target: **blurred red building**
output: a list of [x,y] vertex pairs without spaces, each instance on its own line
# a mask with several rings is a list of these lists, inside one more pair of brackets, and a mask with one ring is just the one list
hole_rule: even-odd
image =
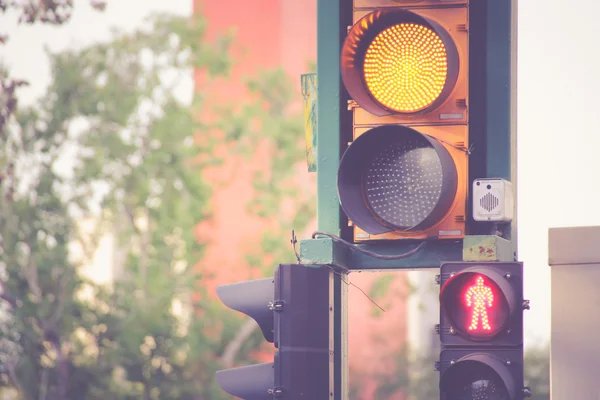
[[[194,11],[205,16],[208,22],[208,40],[234,29],[235,39],[231,54],[236,62],[231,75],[209,88],[205,87],[202,74],[196,73],[196,90],[205,92],[209,90],[211,99],[232,104],[247,95],[244,79],[255,75],[262,70],[281,67],[293,77],[298,93],[298,103],[302,100],[300,89],[300,74],[307,72],[310,63],[316,61],[317,30],[316,25],[316,0],[254,0],[250,1],[230,0],[194,0]],[[215,285],[249,279],[254,277],[244,257],[245,253],[258,245],[261,232],[268,228],[268,222],[248,213],[246,205],[252,198],[253,188],[251,183],[254,172],[265,167],[268,155],[259,147],[251,163],[228,155],[223,150],[224,164],[207,172],[206,178],[214,182],[212,205],[213,218],[199,227],[200,234],[208,243],[206,255],[202,262],[203,271],[213,278],[206,281],[212,290]],[[349,327],[351,378],[361,376],[356,399],[373,399],[378,385],[374,375],[388,375],[394,373],[394,356],[406,342],[406,287],[403,276],[398,276],[389,288],[389,294],[383,302],[386,309],[385,318],[373,312],[373,304],[359,291],[349,288]],[[368,273],[350,275],[352,282],[366,291],[377,276]]]

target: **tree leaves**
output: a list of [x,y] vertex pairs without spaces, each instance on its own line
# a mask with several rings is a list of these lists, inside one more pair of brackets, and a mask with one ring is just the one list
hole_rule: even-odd
[[[194,235],[194,226],[208,214],[206,205],[210,192],[193,160],[202,154],[211,154],[211,145],[195,146],[193,138],[206,127],[197,118],[199,100],[190,105],[173,95],[173,87],[198,65],[214,74],[224,74],[230,62],[224,50],[229,40],[221,39],[213,45],[203,40],[205,22],[169,16],[156,16],[146,28],[129,34],[119,32],[111,42],[51,55],[53,81],[40,103],[19,109],[0,150],[0,158],[13,168],[0,187],[3,200],[10,191],[12,200],[0,202],[0,266],[6,270],[4,297],[13,303],[5,332],[0,335],[0,359],[11,361],[0,376],[28,399],[118,399],[151,398],[172,399],[223,398],[222,392],[216,395],[212,383],[223,341],[199,327],[193,315],[194,297],[202,300],[202,325],[212,327],[229,320],[217,313],[198,285],[198,277],[193,268],[204,250]],[[114,259],[106,264],[119,279],[107,288],[80,277],[79,266],[92,263],[95,249],[108,238],[114,246]],[[58,165],[69,150],[71,160],[67,167]],[[222,328],[235,331],[239,322],[232,320]]]

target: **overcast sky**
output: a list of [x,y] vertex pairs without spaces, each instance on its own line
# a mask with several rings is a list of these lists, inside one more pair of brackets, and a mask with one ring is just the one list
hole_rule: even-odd
[[[547,264],[547,232],[549,227],[560,226],[600,225],[599,188],[600,156],[599,105],[600,80],[598,62],[598,41],[600,29],[595,17],[600,14],[600,3],[596,0],[578,0],[575,6],[567,6],[564,0],[521,0],[519,8],[518,144],[519,162],[519,258],[525,262],[525,294],[532,302],[532,310],[526,313],[526,345],[537,344],[548,339],[550,301],[549,268]],[[74,19],[66,26],[59,29],[42,26],[16,26],[14,15],[0,17],[0,32],[8,32],[11,38],[0,54],[18,76],[28,79],[33,84],[22,92],[25,101],[30,101],[41,94],[49,81],[49,67],[43,49],[45,45],[54,51],[109,38],[109,27],[114,26],[129,30],[135,28],[151,12],[172,12],[188,15],[192,10],[191,0],[126,0],[110,1],[105,13],[91,11],[87,0],[76,0],[77,8]]]

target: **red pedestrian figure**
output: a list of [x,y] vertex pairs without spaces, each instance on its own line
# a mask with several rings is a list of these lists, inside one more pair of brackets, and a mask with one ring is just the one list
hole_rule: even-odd
[[493,294],[491,288],[486,286],[482,276],[477,276],[474,284],[467,289],[466,294],[466,305],[473,308],[471,320],[471,323],[468,329],[472,331],[481,329],[490,331],[491,329],[488,318],[487,308],[491,308],[493,304]]

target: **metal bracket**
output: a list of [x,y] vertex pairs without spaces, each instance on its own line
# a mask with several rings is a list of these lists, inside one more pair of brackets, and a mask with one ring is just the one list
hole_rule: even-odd
[[514,248],[512,242],[506,239],[493,235],[472,235],[470,236],[465,236],[463,244],[463,261],[488,261],[511,262],[515,261]]
[[[363,254],[329,238],[319,238],[317,239],[301,240],[299,252],[300,260],[302,264],[330,265],[346,271],[351,270],[403,269],[431,269],[438,268],[442,262],[453,261],[462,261],[462,242],[458,240],[446,240],[428,244],[428,250],[419,252],[410,257],[398,260],[382,260]],[[392,247],[387,243],[377,243],[361,244],[358,246],[380,254],[396,254],[412,250],[415,246],[415,241],[396,241]]]
[[272,302],[269,302],[268,305],[268,309],[271,311],[278,312],[282,312],[284,308],[284,302],[282,301],[276,301]]
[[273,388],[268,390],[268,394],[274,397],[275,398],[282,398],[284,394],[284,392],[283,388],[277,387]]

